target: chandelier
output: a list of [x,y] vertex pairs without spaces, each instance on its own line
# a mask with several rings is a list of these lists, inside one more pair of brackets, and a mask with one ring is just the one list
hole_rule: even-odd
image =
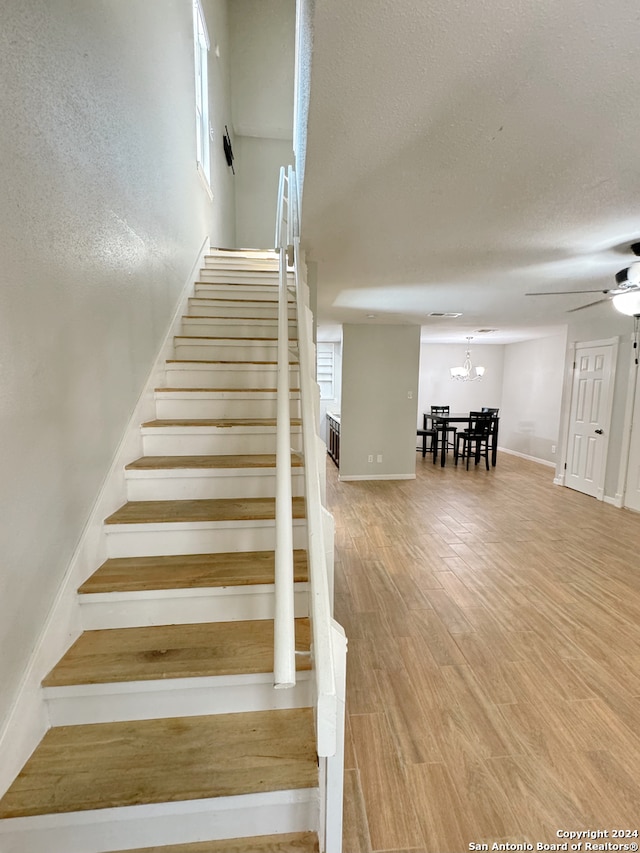
[[481,366],[472,366],[470,354],[470,343],[473,336],[467,336],[467,347],[464,362],[462,366],[450,368],[451,378],[461,381],[469,381],[480,380],[483,376],[485,372],[485,368]]

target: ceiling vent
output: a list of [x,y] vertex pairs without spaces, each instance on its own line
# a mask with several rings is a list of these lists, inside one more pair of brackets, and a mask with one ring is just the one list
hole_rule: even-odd
[[427,315],[430,317],[435,317],[456,318],[462,316],[462,312],[431,312]]
[[493,333],[499,331],[496,329],[480,329],[475,331],[476,334],[484,334]]

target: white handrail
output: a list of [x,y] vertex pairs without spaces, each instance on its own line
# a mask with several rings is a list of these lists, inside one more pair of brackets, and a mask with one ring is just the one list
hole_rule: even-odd
[[315,398],[317,391],[313,352],[312,319],[308,301],[308,289],[300,254],[299,237],[299,215],[296,173],[289,167],[285,186],[287,191],[288,231],[292,241],[298,335],[299,368],[304,460],[304,473],[308,546],[307,550],[310,591],[310,611],[312,631],[312,643],[317,707],[316,712],[317,746],[318,755],[322,757],[333,756],[336,752],[338,717],[338,697],[333,656],[332,619],[327,572],[328,566],[324,536],[323,509],[321,500]]
[[278,214],[276,225],[276,247],[279,251],[278,334],[277,379],[276,464],[276,494],[275,511],[276,517],[274,635],[274,687],[279,688],[294,687],[296,682],[293,543],[290,420],[289,337],[286,246],[281,245],[285,223],[289,232],[290,224],[284,217],[285,206],[289,213],[288,194],[289,181],[281,168],[279,185]]

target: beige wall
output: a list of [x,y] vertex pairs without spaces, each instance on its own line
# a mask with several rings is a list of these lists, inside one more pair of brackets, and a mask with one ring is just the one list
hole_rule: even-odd
[[[3,0],[0,63],[0,258],[0,685],[0,728],[126,425],[167,328],[178,297],[205,236],[224,245],[234,245],[233,183],[216,142],[212,149],[213,204],[196,171],[191,0],[131,0],[106,3],[36,0]],[[231,121],[228,92],[226,0],[203,0],[211,37],[219,45],[220,59],[211,50],[210,71],[214,131]]]
[[[401,325],[355,325],[347,324],[343,326],[340,477],[345,479],[402,478],[415,476],[415,440],[420,342],[420,327]],[[378,455],[382,455],[382,463],[377,462]],[[369,454],[373,456],[373,462],[368,461]]]

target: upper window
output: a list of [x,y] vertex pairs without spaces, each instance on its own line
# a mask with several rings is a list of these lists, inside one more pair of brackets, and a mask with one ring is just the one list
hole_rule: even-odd
[[195,83],[196,128],[196,141],[197,163],[209,185],[210,183],[209,129],[208,92],[208,54],[210,43],[203,11],[200,0],[194,0],[193,5],[194,29]]

